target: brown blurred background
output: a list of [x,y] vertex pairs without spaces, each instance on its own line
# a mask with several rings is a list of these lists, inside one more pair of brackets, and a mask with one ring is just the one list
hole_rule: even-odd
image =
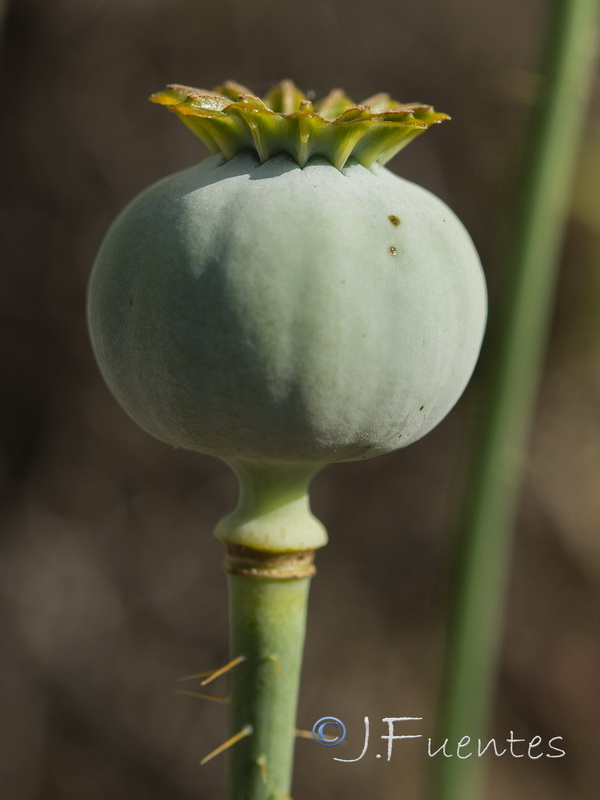
[[[357,100],[383,89],[402,101],[428,101],[454,118],[403,151],[389,166],[444,198],[465,222],[481,252],[494,304],[502,264],[498,255],[531,92],[546,3],[484,0],[354,0],[228,0],[212,3],[182,0],[5,0],[0,3],[1,42],[0,351],[2,381],[0,427],[0,795],[5,800],[215,800],[223,796],[223,759],[198,768],[197,761],[225,738],[225,708],[174,694],[175,677],[223,663],[227,653],[227,617],[221,546],[210,532],[235,501],[234,479],[217,460],[171,449],[139,431],[114,402],[97,373],[86,332],[84,310],[86,280],[103,233],[119,209],[144,186],[205,156],[202,145],[175,119],[145,99],[169,81],[209,88],[232,77],[261,92],[285,76],[318,95],[340,84]],[[489,759],[488,800],[589,800],[597,796],[600,744],[600,107],[597,87],[567,234],[548,360],[524,478],[494,727],[498,739],[563,736],[567,757],[558,760]],[[375,738],[384,733],[383,716],[424,716],[419,733],[432,732],[449,551],[463,484],[470,432],[478,414],[478,375],[463,399],[437,430],[405,451],[365,463],[330,467],[315,481],[313,506],[330,531],[331,545],[321,552],[313,588],[299,723],[305,729],[325,714],[341,717],[350,731],[344,759],[359,753],[367,714]],[[422,741],[398,743],[390,764],[371,755],[352,765],[332,761],[332,751],[299,740],[294,798],[420,799],[429,762]]]

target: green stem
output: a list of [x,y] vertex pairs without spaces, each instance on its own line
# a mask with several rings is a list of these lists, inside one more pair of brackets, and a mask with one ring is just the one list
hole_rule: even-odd
[[[453,748],[464,735],[475,741],[486,736],[495,680],[519,480],[527,435],[539,382],[552,305],[558,258],[582,127],[590,93],[598,9],[598,0],[554,0],[551,5],[547,39],[543,56],[537,104],[533,112],[520,180],[513,227],[510,232],[504,302],[486,353],[488,370],[480,433],[467,492],[467,501],[458,549],[455,586],[445,662],[441,712],[440,739],[448,737]],[[473,800],[481,796],[483,759],[476,756],[466,759],[436,757],[433,794],[436,800]]]
[[230,682],[230,734],[234,735],[245,728],[253,732],[231,748],[227,800],[281,800],[290,795],[296,730],[296,710],[305,628],[306,610],[310,577],[285,580],[263,579],[241,575],[230,575],[230,640],[232,657],[243,656],[246,660],[232,671]]
[[305,630],[306,610],[314,550],[326,543],[325,529],[309,510],[308,489],[310,480],[323,465],[307,464],[262,463],[238,460],[231,463],[241,485],[237,509],[217,525],[217,535],[227,545],[230,598],[230,659],[242,659],[230,672],[230,736],[243,735],[229,749],[228,800],[286,800],[291,790],[294,745],[296,737],[296,710]]

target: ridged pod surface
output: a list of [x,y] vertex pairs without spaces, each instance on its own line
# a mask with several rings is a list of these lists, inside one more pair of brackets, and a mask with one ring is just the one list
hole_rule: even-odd
[[339,171],[315,157],[301,170],[289,155],[277,155],[262,164],[250,151],[225,162],[219,155],[154,185],[131,203],[112,226],[99,254],[89,289],[90,325],[96,355],[108,385],[129,414],[147,431],[170,444],[228,458],[331,462],[373,456],[401,447],[424,435],[443,418],[460,396],[475,364],[485,324],[485,290],[478,258],[466,231],[450,209],[430,193],[377,165],[368,169],[352,162]]

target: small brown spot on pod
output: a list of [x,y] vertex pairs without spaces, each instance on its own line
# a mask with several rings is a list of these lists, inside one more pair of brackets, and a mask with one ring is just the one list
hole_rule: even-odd
[[396,256],[397,254],[397,249],[394,247],[392,245],[389,249],[389,251],[392,256]]
[[397,216],[393,215],[389,215],[388,218],[391,223],[395,226],[399,226],[401,221],[400,220]]

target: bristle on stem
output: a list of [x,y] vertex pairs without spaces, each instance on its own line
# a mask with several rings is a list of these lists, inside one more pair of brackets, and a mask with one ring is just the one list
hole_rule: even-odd
[[206,685],[222,675],[228,672],[236,666],[245,661],[246,659],[245,655],[240,655],[233,659],[222,667],[210,673],[208,677],[204,679],[201,683],[202,687]]
[[268,779],[267,760],[265,755],[263,753],[257,758],[256,763],[260,770],[263,784],[266,784]]
[[229,703],[230,699],[229,695],[219,695],[206,692],[197,691],[191,690],[185,690],[175,690],[177,694],[185,695],[217,702],[224,703]]
[[273,654],[269,656],[269,660],[273,663],[278,673],[282,678],[284,677],[284,673],[279,660],[277,656]]
[[252,734],[253,730],[251,725],[246,725],[237,733],[231,737],[211,752],[200,761],[200,765],[204,765],[213,758],[231,747],[244,738]]

